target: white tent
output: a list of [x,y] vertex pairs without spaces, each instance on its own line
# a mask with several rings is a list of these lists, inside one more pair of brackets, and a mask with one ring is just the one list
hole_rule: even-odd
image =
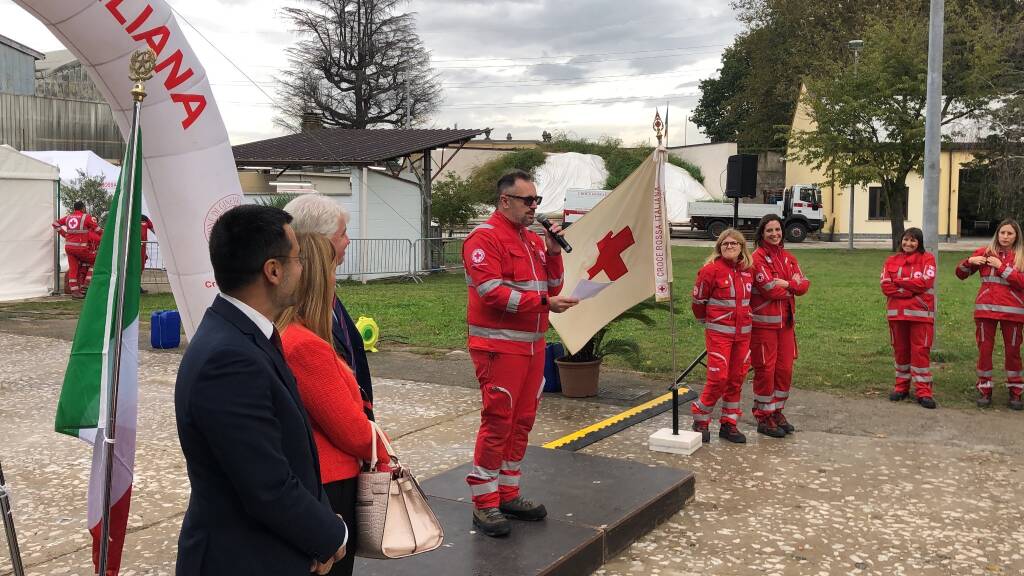
[[108,162],[90,150],[84,151],[24,151],[23,154],[57,167],[60,171],[60,179],[63,184],[68,185],[78,178],[80,171],[91,177],[103,176],[103,187],[109,195],[114,193],[120,172],[120,168]]
[[48,295],[54,287],[55,236],[50,223],[57,217],[56,198],[59,175],[57,168],[22,154],[4,144],[0,149],[0,263],[0,302]]
[[[604,161],[600,156],[570,152],[566,153],[549,154],[544,164],[536,170],[535,177],[538,194],[544,198],[537,211],[544,214],[561,213],[564,207],[566,192],[569,188],[588,189],[603,189],[608,174]],[[693,201],[712,200],[712,195],[686,171],[672,164],[666,164],[666,204],[670,223],[688,222],[687,203]]]

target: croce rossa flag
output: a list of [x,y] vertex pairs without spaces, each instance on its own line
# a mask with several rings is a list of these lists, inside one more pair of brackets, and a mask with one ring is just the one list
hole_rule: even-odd
[[[103,457],[107,411],[108,386],[115,359],[115,334],[122,331],[116,429],[111,486],[110,538],[106,576],[118,575],[126,529],[132,485],[135,452],[138,393],[138,348],[141,248],[140,241],[142,169],[141,131],[137,133],[134,169],[134,198],[127,222],[123,221],[121,206],[128,198],[129,188],[124,179],[129,170],[122,170],[112,202],[96,260],[93,277],[79,318],[57,410],[55,431],[83,439],[94,447],[88,494],[88,527],[93,539],[93,559],[98,571],[105,473]],[[125,248],[126,236],[128,249],[121,323],[115,326],[115,312],[118,306],[115,290],[121,253]],[[129,166],[130,160],[126,155],[122,166]]]
[[567,228],[564,235],[574,250],[564,256],[563,295],[575,294],[581,282],[597,293],[562,313],[551,313],[549,318],[570,353],[575,353],[601,328],[634,305],[654,295],[658,301],[666,301],[671,297],[670,284],[672,276],[668,229],[665,214],[664,167],[668,152],[660,146],[628,177],[583,217]]

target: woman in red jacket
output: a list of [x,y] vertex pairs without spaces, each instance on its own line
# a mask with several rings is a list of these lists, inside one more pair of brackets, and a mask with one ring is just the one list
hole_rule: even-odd
[[958,278],[965,279],[975,272],[979,272],[981,283],[975,304],[976,339],[979,351],[977,374],[978,406],[985,407],[991,405],[992,391],[992,356],[995,340],[996,324],[1000,324],[1005,351],[1005,366],[1010,408],[1016,410],[1024,409],[1022,398],[1024,383],[1020,351],[1024,321],[1024,242],[1020,226],[1015,220],[1008,219],[1001,222],[990,244],[977,250],[957,266],[956,273]]
[[[342,516],[349,529],[348,552],[343,560],[336,563],[329,574],[334,576],[351,574],[355,552],[358,548],[355,511],[357,479],[362,461],[369,461],[372,456],[372,438],[371,425],[363,409],[363,402],[357,382],[351,370],[336,353],[331,343],[331,319],[335,282],[334,249],[328,237],[318,234],[302,234],[298,237],[303,268],[297,291],[300,300],[284,312],[278,322],[285,359],[295,377],[299,393],[311,423],[320,461],[321,480],[334,511]],[[378,440],[377,455],[383,462],[380,469],[387,469],[389,461],[383,442]]]
[[930,366],[930,350],[933,342],[934,326],[934,299],[935,257],[925,251],[922,231],[916,227],[905,230],[901,240],[901,251],[887,259],[882,269],[880,280],[881,291],[887,296],[887,316],[895,359],[895,386],[889,397],[893,401],[900,401],[908,397],[910,384],[913,380],[917,402],[923,407],[930,409],[936,408],[932,390],[932,376]]
[[715,249],[699,272],[693,289],[692,310],[698,322],[704,326],[707,355],[707,380],[700,397],[691,404],[694,431],[701,432],[703,442],[710,442],[709,422],[716,403],[722,398],[719,437],[731,442],[745,444],[746,438],[736,427],[741,412],[740,399],[743,379],[749,368],[749,351],[751,328],[750,294],[752,286],[751,259],[744,237],[739,231],[730,228],[721,233],[715,245]]
[[778,215],[768,214],[761,219],[755,235],[755,241],[758,247],[753,254],[754,286],[751,301],[753,328],[751,342],[751,359],[754,369],[753,391],[754,395],[753,414],[758,423],[757,432],[779,439],[795,431],[782,412],[790,393],[794,360],[798,355],[794,328],[795,316],[795,296],[805,295],[811,283],[803,274],[795,257],[783,248],[783,221]]

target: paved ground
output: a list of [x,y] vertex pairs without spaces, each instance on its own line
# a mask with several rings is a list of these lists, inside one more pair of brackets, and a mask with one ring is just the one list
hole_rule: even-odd
[[[783,441],[756,436],[748,420],[741,425],[752,441],[743,447],[714,441],[689,458],[653,453],[646,449],[646,436],[670,423],[667,414],[586,448],[585,452],[695,470],[697,477],[697,500],[599,571],[604,575],[901,574],[905,575],[1024,574],[1024,455],[1024,415],[1003,409],[926,411],[906,402],[897,406],[878,398],[839,400],[826,394],[797,390],[787,412],[801,431]],[[85,528],[85,493],[91,452],[82,442],[52,433],[53,413],[69,348],[68,320],[0,320],[0,456],[14,493],[14,514],[29,575],[89,575],[89,540]],[[372,356],[378,412],[406,462],[425,478],[470,459],[478,405],[468,360],[462,354],[423,356],[393,351]],[[174,430],[172,392],[180,353],[144,349],[141,354],[141,396],[137,474],[124,576],[173,575],[176,538],[189,490]],[[618,412],[613,402],[590,402],[545,396],[532,442],[540,444]],[[604,379],[627,386],[660,390],[664,384],[610,371]],[[5,548],[1,549],[0,576],[11,573]]]

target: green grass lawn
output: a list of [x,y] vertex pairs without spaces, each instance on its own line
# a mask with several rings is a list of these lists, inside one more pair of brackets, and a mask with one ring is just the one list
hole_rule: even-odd
[[[800,355],[795,368],[796,386],[850,395],[886,395],[893,380],[892,354],[888,338],[884,299],[878,287],[879,270],[889,252],[870,250],[794,250],[812,284],[810,292],[797,300],[797,330]],[[369,284],[343,283],[337,289],[353,317],[372,316],[380,326],[384,348],[395,342],[430,349],[460,349],[465,347],[466,287],[462,271],[425,277],[423,284],[404,280],[374,282]],[[962,283],[952,273],[957,261],[967,255],[963,253],[941,253],[938,289],[939,317],[932,357],[937,399],[942,403],[965,404],[972,402],[976,349],[973,337],[973,300],[979,283],[976,277]],[[689,311],[689,294],[695,274],[707,253],[707,248],[674,247],[673,252],[676,310],[676,366],[679,371],[703,350],[703,333]],[[610,337],[634,338],[644,350],[642,371],[666,377],[666,385],[674,377],[668,304],[653,315],[658,325],[652,329],[631,321],[615,324]],[[171,295],[143,295],[141,316],[145,322],[153,310],[174,308]],[[25,310],[77,310],[80,302],[37,302],[4,307]],[[1002,346],[997,346],[995,362],[998,382],[1002,380]],[[608,358],[610,366],[626,367],[620,358]]]

